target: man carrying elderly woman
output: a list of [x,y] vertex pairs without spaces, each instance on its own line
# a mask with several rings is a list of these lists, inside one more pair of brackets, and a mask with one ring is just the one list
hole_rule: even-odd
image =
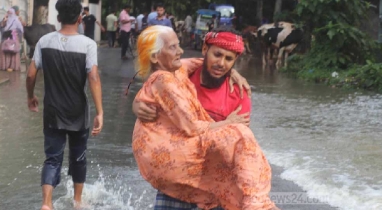
[[[138,40],[138,55],[137,66],[138,74],[144,78],[148,77],[142,88],[136,96],[136,100],[155,108],[157,112],[157,117],[155,121],[143,121],[138,119],[135,126],[133,136],[133,150],[142,176],[155,188],[166,195],[182,201],[195,204],[202,209],[210,209],[220,206],[227,210],[274,210],[278,209],[270,199],[269,194],[271,186],[271,169],[251,130],[246,126],[249,122],[248,114],[238,114],[239,109],[227,115],[225,119],[215,122],[199,102],[195,85],[189,80],[189,74],[195,70],[195,63],[184,61],[179,58],[184,52],[179,46],[179,41],[174,31],[170,28],[162,26],[151,26],[142,32]],[[206,35],[206,44],[210,43],[237,53],[233,58],[233,63],[243,50],[242,36],[227,32],[212,32]],[[213,77],[223,74],[218,64],[210,73]],[[224,52],[217,50],[212,52],[216,58],[221,56]]]

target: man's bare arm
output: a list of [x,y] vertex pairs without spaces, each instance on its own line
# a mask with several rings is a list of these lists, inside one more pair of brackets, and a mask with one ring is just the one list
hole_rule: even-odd
[[96,108],[97,114],[103,114],[102,99],[102,94],[101,83],[98,71],[98,67],[97,66],[93,66],[91,71],[88,74],[88,78],[89,84],[91,91],[94,103]]
[[26,86],[28,97],[29,98],[33,98],[34,96],[34,91],[37,75],[37,69],[35,63],[36,62],[32,60],[31,64],[30,65],[28,70],[26,82]]
[[94,119],[93,127],[92,132],[91,132],[93,136],[97,136],[101,131],[103,127],[103,115],[102,98],[102,94],[101,83],[98,71],[98,66],[94,65],[91,70],[88,74],[88,79],[94,103],[95,103],[96,110],[97,114]]
[[127,20],[121,20],[121,23],[124,24],[131,22],[133,21],[129,19]]
[[97,22],[96,20],[97,25],[100,27],[102,32],[106,31],[105,30],[105,29],[98,20]]
[[34,90],[37,76],[37,69],[35,63],[35,61],[32,61],[29,67],[29,69],[27,75],[26,83],[27,95],[28,95],[27,100],[28,107],[30,111],[34,112],[38,112],[38,100],[37,98],[34,94]]

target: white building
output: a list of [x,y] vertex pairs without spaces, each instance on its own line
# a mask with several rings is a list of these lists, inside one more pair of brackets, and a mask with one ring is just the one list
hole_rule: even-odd
[[10,8],[15,5],[19,6],[20,10],[20,16],[29,24],[33,23],[32,22],[33,12],[33,0],[0,0],[0,18],[2,19],[5,15],[9,8]]
[[[6,13],[9,8],[15,5],[19,6],[20,10],[20,16],[26,21],[28,25],[31,25],[33,21],[33,10],[34,6],[33,4],[34,0],[0,0],[0,19],[2,19]],[[56,5],[57,0],[49,0],[47,22],[53,25],[55,25],[57,30],[61,29],[61,24],[57,20],[57,16],[58,14],[55,8],[55,3]],[[82,0],[83,7],[89,6],[90,13],[96,17],[99,22],[101,22],[101,14],[102,0],[100,0],[98,4],[89,4],[89,0]],[[98,25],[96,25],[95,30],[95,41],[100,41],[101,35],[101,31]]]
[[[55,10],[55,5],[57,1],[58,0],[50,0],[49,2],[49,6],[48,23],[55,25],[57,30],[58,30],[61,28],[61,24],[57,21],[57,17],[58,13],[56,9]],[[101,18],[102,10],[101,11],[102,5],[102,0],[99,1],[99,4],[89,4],[89,0],[82,0],[82,4],[84,8],[85,7],[88,6],[89,8],[90,14],[92,14],[96,17],[99,22],[101,22]],[[101,30],[100,28],[96,23],[95,28],[95,41],[100,41],[101,37]]]

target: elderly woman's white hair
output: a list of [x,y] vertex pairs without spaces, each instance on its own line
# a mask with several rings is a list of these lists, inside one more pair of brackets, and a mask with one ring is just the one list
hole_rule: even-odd
[[137,43],[137,49],[138,57],[136,63],[136,70],[138,75],[142,78],[147,77],[152,70],[152,66],[150,58],[154,54],[159,53],[164,46],[164,36],[169,33],[174,32],[172,28],[167,26],[155,25],[156,26],[151,26],[147,28],[139,35]]

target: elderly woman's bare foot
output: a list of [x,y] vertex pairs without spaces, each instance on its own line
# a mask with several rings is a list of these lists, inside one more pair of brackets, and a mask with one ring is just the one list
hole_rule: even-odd
[[52,208],[47,205],[42,205],[41,210],[53,210],[53,208]]

